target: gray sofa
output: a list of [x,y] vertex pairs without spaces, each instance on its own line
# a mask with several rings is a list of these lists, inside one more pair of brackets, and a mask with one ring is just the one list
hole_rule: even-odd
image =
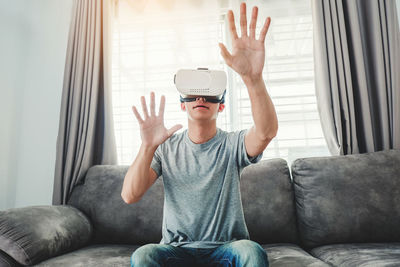
[[[271,266],[400,266],[400,150],[387,150],[378,152],[341,156],[300,158],[295,160],[289,169],[286,161],[279,158],[261,161],[244,169],[241,175],[241,193],[246,221],[251,239],[261,244],[267,252]],[[124,176],[129,166],[93,166],[87,173],[83,183],[76,186],[67,205],[47,206],[33,206],[0,211],[0,266],[34,265],[39,266],[129,266],[132,253],[142,244],[160,242],[163,208],[163,181],[159,178],[138,203],[128,205],[120,197]]]

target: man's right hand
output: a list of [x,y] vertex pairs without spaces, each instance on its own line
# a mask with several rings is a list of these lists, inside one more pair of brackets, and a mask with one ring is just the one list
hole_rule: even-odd
[[169,129],[169,130],[165,128],[164,123],[165,96],[163,94],[161,97],[158,116],[156,116],[155,111],[155,96],[154,92],[151,92],[150,97],[150,111],[151,113],[149,117],[145,97],[141,95],[141,100],[142,108],[144,115],[144,120],[142,119],[135,106],[132,106],[132,109],[139,123],[140,127],[140,132],[142,141],[142,145],[155,149],[161,144],[163,143],[177,131],[183,127],[181,124],[178,124]]

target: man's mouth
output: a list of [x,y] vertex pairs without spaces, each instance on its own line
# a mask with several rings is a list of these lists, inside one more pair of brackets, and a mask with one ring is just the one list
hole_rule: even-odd
[[199,108],[203,108],[210,109],[206,106],[202,105],[198,105],[194,107],[194,109]]

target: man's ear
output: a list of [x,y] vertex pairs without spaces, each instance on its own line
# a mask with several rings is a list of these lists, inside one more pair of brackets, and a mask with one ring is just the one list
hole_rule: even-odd
[[182,111],[186,111],[186,108],[185,103],[181,103],[181,109]]
[[220,104],[219,107],[218,111],[221,112],[224,110],[225,106],[224,104]]

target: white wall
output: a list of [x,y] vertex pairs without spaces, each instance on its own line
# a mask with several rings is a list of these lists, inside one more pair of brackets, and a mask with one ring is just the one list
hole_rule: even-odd
[[31,205],[51,205],[52,199],[56,145],[66,50],[73,0],[0,0],[0,131],[0,210]]

